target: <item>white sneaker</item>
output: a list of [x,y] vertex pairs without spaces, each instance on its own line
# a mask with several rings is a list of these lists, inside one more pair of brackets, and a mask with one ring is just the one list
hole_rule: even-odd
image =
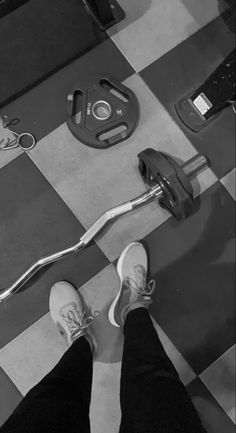
[[134,242],[127,246],[122,253],[118,261],[117,270],[121,283],[120,289],[116,297],[112,303],[108,314],[109,320],[112,325],[118,327],[123,326],[127,315],[131,307],[136,304],[147,307],[152,303],[151,296],[155,288],[155,281],[151,280],[148,284],[146,280],[148,264],[147,254],[145,249],[142,244],[138,242]]
[[51,290],[49,302],[50,314],[58,329],[61,334],[66,340],[69,346],[78,338],[84,336],[89,342],[93,353],[97,348],[97,344],[94,336],[89,327],[96,316],[90,313],[89,308],[88,308],[79,292],[69,283],[64,280],[53,285]]

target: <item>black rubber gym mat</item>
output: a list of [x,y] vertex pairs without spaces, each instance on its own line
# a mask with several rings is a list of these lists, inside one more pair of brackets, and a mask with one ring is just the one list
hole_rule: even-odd
[[97,29],[90,18],[85,9],[82,0],[31,0],[26,3],[4,17],[0,19],[0,106],[4,105],[12,99],[32,87],[38,82],[79,56],[106,38],[105,33]]

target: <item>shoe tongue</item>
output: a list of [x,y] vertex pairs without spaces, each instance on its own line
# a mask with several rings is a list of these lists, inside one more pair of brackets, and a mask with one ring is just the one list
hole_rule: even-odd
[[81,316],[78,310],[76,303],[73,302],[62,307],[60,311],[60,313],[63,317],[67,317],[68,319],[69,320],[80,323],[81,324],[82,317]]
[[146,284],[146,273],[145,268],[141,265],[139,265],[135,267],[135,282],[138,288],[144,288]]

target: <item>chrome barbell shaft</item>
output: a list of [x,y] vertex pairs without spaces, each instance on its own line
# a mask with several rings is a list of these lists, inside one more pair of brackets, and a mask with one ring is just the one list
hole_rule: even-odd
[[[83,235],[78,243],[70,247],[39,259],[34,263],[8,288],[0,291],[0,302],[6,299],[21,289],[41,268],[77,252],[89,244],[95,237],[107,224],[109,222],[120,216],[125,214],[157,198],[161,198],[162,194],[162,190],[159,184],[157,184],[146,192],[136,198],[115,207],[105,212]],[[201,171],[207,164],[207,159],[201,155],[197,155],[182,166],[185,173],[190,177]]]

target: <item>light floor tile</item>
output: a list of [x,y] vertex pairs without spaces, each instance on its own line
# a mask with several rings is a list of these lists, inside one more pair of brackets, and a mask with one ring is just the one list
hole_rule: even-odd
[[92,433],[103,433],[107,432],[112,433],[118,433],[121,419],[121,413],[119,396],[120,386],[120,379],[121,363],[109,364],[95,362],[94,367],[93,384],[93,388],[91,404],[90,420]]
[[236,346],[234,346],[225,353],[207,369],[200,375],[201,380],[203,381],[205,385],[211,392],[215,398],[227,413],[234,423],[236,422],[235,413],[235,352]]
[[235,180],[236,174],[236,170],[235,168],[230,172],[222,179],[221,180],[222,183],[234,199],[235,201],[236,197],[236,190],[235,192],[236,187],[235,182],[236,184],[236,178]]
[[93,381],[91,408],[90,416],[92,433],[103,433],[107,431],[110,433],[117,433],[119,429],[121,415],[119,397],[121,363],[123,348],[123,334],[122,330],[111,326],[107,317],[108,309],[112,300],[116,295],[119,285],[119,279],[114,266],[111,264],[81,288],[81,292],[87,304],[91,306],[92,311],[99,311],[103,314],[94,323],[93,329],[98,341],[98,352],[96,360],[94,364]]
[[19,149],[14,149],[12,150],[4,151],[0,151],[0,169],[4,166],[6,165],[22,153],[23,152]]
[[173,48],[205,25],[219,14],[218,3],[216,0],[208,0],[200,3],[193,0],[178,0],[173,2],[172,0],[132,0],[127,2],[126,0],[118,0],[126,13],[126,20],[115,27],[108,31],[110,35],[123,54],[137,71],[141,70]]
[[93,312],[97,311],[100,312],[100,316],[93,322],[92,327],[93,330],[98,342],[98,350],[96,360],[100,362],[109,363],[115,363],[121,361],[123,350],[123,333],[121,328],[112,327],[108,319],[108,311],[112,301],[116,295],[120,285],[120,281],[114,265],[110,264],[80,289],[80,293],[82,294],[86,304],[90,306]]
[[[0,168],[7,164],[23,152],[21,149],[17,148],[16,149],[2,150],[0,148]],[[10,132],[9,132],[8,128],[3,128],[1,117],[0,118],[0,141],[2,140],[6,141],[8,138],[12,140],[13,139],[15,138],[13,134]]]
[[21,334],[0,350],[0,365],[20,391],[24,395],[46,375],[55,365],[66,350],[66,344],[58,332],[51,318],[49,313],[48,313]]
[[[197,152],[139,76],[134,75],[124,83],[134,90],[138,97],[141,107],[141,117],[139,126],[132,136],[126,141],[103,151],[87,147],[80,143],[69,131],[66,125],[62,125],[42,140],[30,154],[32,159],[87,230],[99,216],[112,207],[131,199],[145,192],[145,187],[137,168],[138,162],[137,153],[148,147],[167,152],[175,157],[185,161],[193,156]],[[97,243],[109,260],[113,261],[130,242],[144,237],[168,218],[169,214],[158,206],[156,201],[136,210],[130,215],[123,216],[112,225],[109,230],[97,239]],[[200,188],[203,190],[215,183],[216,177],[208,170],[199,176]]]

